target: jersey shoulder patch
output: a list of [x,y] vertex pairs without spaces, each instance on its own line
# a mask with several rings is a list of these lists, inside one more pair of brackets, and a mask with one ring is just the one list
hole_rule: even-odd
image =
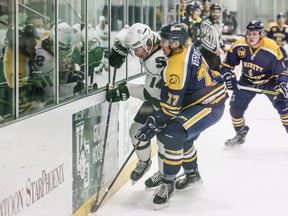
[[240,46],[249,46],[247,43],[245,38],[241,38],[241,39],[236,40],[229,49],[230,52],[233,52],[234,49]]

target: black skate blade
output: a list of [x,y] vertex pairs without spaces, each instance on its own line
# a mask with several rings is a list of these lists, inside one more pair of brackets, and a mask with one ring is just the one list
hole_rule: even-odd
[[177,192],[186,191],[196,192],[197,191],[201,191],[205,190],[204,186],[203,185],[203,180],[199,181],[198,181],[191,184],[185,188],[181,189],[176,188]]
[[94,204],[91,208],[91,213],[93,213],[97,212],[98,208],[99,210],[99,206],[98,202]]
[[159,204],[154,204],[154,210],[159,210],[164,208],[168,206],[168,204],[169,206],[171,202],[171,198],[167,203]]
[[223,148],[225,150],[235,150],[233,151],[243,150],[244,148],[243,149],[243,144],[230,145],[226,145],[226,143]]
[[158,185],[154,187],[147,187],[145,184],[145,189],[151,190],[156,188],[160,185]]

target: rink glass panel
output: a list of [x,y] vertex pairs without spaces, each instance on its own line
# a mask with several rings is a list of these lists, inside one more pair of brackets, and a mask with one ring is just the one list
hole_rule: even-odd
[[[14,33],[10,31],[9,40],[5,38],[8,30],[9,24],[14,22],[13,15],[14,6],[13,2],[7,0],[1,3],[0,26],[0,55],[1,59],[0,64],[0,124],[5,121],[9,122],[13,119],[13,115],[15,104],[14,96],[15,92],[14,84],[14,64],[10,64],[16,60],[13,54],[12,54],[15,49],[16,51],[15,44]],[[9,12],[12,15],[8,16]]]
[[[136,22],[142,22],[149,25],[153,31],[159,31],[164,24],[176,21],[177,8],[178,0],[149,0],[145,1],[127,0],[87,0],[83,1],[75,0],[19,0],[1,0],[0,27],[0,54],[2,58],[0,73],[0,121],[1,127],[12,121],[37,114],[57,107],[63,104],[78,100],[93,94],[103,92],[107,83],[112,81],[114,68],[109,67],[107,56],[116,35],[126,23],[132,25]],[[57,58],[52,56],[49,62],[45,64],[47,71],[36,69],[35,64],[42,65],[43,57],[33,58],[33,52],[35,48],[29,35],[22,34],[27,26],[25,21],[29,15],[38,15],[42,18],[45,34],[49,34],[55,20],[68,23],[72,27],[82,26],[78,34],[73,35],[72,47],[63,51],[59,45],[58,29],[55,35],[56,42],[51,46]],[[232,11],[237,11],[238,33],[245,33],[245,28],[250,19],[259,19],[266,25],[268,21],[275,20],[276,15],[280,12],[287,13],[288,2],[284,0],[270,0],[263,4],[256,0],[248,1],[237,1],[219,0],[214,2]],[[116,83],[125,80],[131,80],[135,77],[143,74],[138,58],[129,56],[126,62],[116,72]],[[98,26],[102,22],[104,17],[104,27],[100,32]],[[27,54],[23,46],[27,48],[32,47]],[[16,28],[11,28],[8,32],[8,26],[16,26]],[[94,32],[99,41],[93,39]],[[88,33],[86,38],[86,30]]]

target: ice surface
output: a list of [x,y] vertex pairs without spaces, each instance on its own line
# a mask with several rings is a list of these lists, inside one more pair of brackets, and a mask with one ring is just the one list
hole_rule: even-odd
[[231,138],[235,135],[230,118],[228,102],[223,118],[215,125],[203,132],[195,144],[198,151],[198,158],[199,170],[203,180],[203,189],[195,191],[191,190],[177,191],[171,204],[166,208],[159,210],[155,210],[152,202],[154,190],[145,189],[144,184],[145,179],[152,175],[157,169],[157,165],[156,158],[153,159],[153,164],[151,170],[136,184],[132,186],[130,181],[103,206],[97,211],[95,215],[100,216],[144,216],[164,215],[219,216],[288,216],[288,136],[283,127],[276,111],[264,95],[258,95],[251,103],[245,115],[247,124],[251,127],[242,148],[235,150],[224,150],[224,141]]

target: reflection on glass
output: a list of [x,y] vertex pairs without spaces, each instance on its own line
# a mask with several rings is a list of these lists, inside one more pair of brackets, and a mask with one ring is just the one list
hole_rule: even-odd
[[85,24],[85,9],[84,5],[85,1],[59,0],[58,3],[59,14],[58,31],[57,40],[58,38],[58,59],[59,89],[59,97],[60,103],[80,96],[85,93],[85,76],[86,68],[84,56],[85,56],[85,46],[81,43],[83,36],[83,31]]
[[13,6],[9,4],[8,0],[1,4],[0,25],[0,59],[1,57],[0,66],[0,124],[8,121],[12,117],[13,109],[13,87],[14,83],[13,79],[9,78],[9,75],[14,77],[14,63],[14,57],[15,56],[11,55],[14,47],[13,38],[13,31],[11,27],[8,36],[10,36],[9,41],[7,38],[8,26],[10,26],[9,21],[12,23],[8,18],[12,16],[9,13],[9,7],[13,10]]
[[[139,19],[141,14],[140,11],[140,2],[135,0],[129,0],[128,3],[128,14],[129,26],[131,26],[135,23],[140,23],[143,21]],[[134,55],[128,55],[128,77],[131,76],[139,74],[141,74],[142,71],[141,64],[139,64],[139,58],[132,53],[130,53]],[[141,37],[142,36],[139,36],[139,40]],[[130,40],[129,42],[131,42]],[[125,41],[126,43],[126,40]]]
[[140,1],[136,0],[128,0],[128,23],[130,26],[134,24],[135,23],[143,21],[141,19],[141,6]]
[[[19,4],[19,11],[16,18],[12,11],[15,10],[10,0],[7,4],[7,13],[1,14],[1,22],[4,26],[2,33],[5,39],[1,53],[3,57],[1,63],[1,100],[1,120],[13,115],[13,95],[16,91],[15,86],[15,71],[16,69],[19,77],[18,88],[19,86],[19,109],[18,111],[20,116],[25,115],[30,111],[34,111],[43,107],[44,99],[44,93],[41,79],[37,76],[35,76],[34,58],[36,54],[36,46],[41,43],[41,39],[44,34],[43,28],[44,24],[43,17],[39,16],[37,11],[29,7],[29,4],[25,5]],[[14,54],[15,34],[18,30],[19,38],[19,46],[18,48],[19,52],[19,68],[14,67],[15,63]],[[14,19],[18,19],[19,26],[14,27]],[[11,26],[8,29],[7,26]]]
[[154,17],[154,1],[152,0],[146,0],[148,1],[143,1],[143,24],[147,24],[151,29],[155,31],[154,25],[155,23],[155,19],[153,19]]

